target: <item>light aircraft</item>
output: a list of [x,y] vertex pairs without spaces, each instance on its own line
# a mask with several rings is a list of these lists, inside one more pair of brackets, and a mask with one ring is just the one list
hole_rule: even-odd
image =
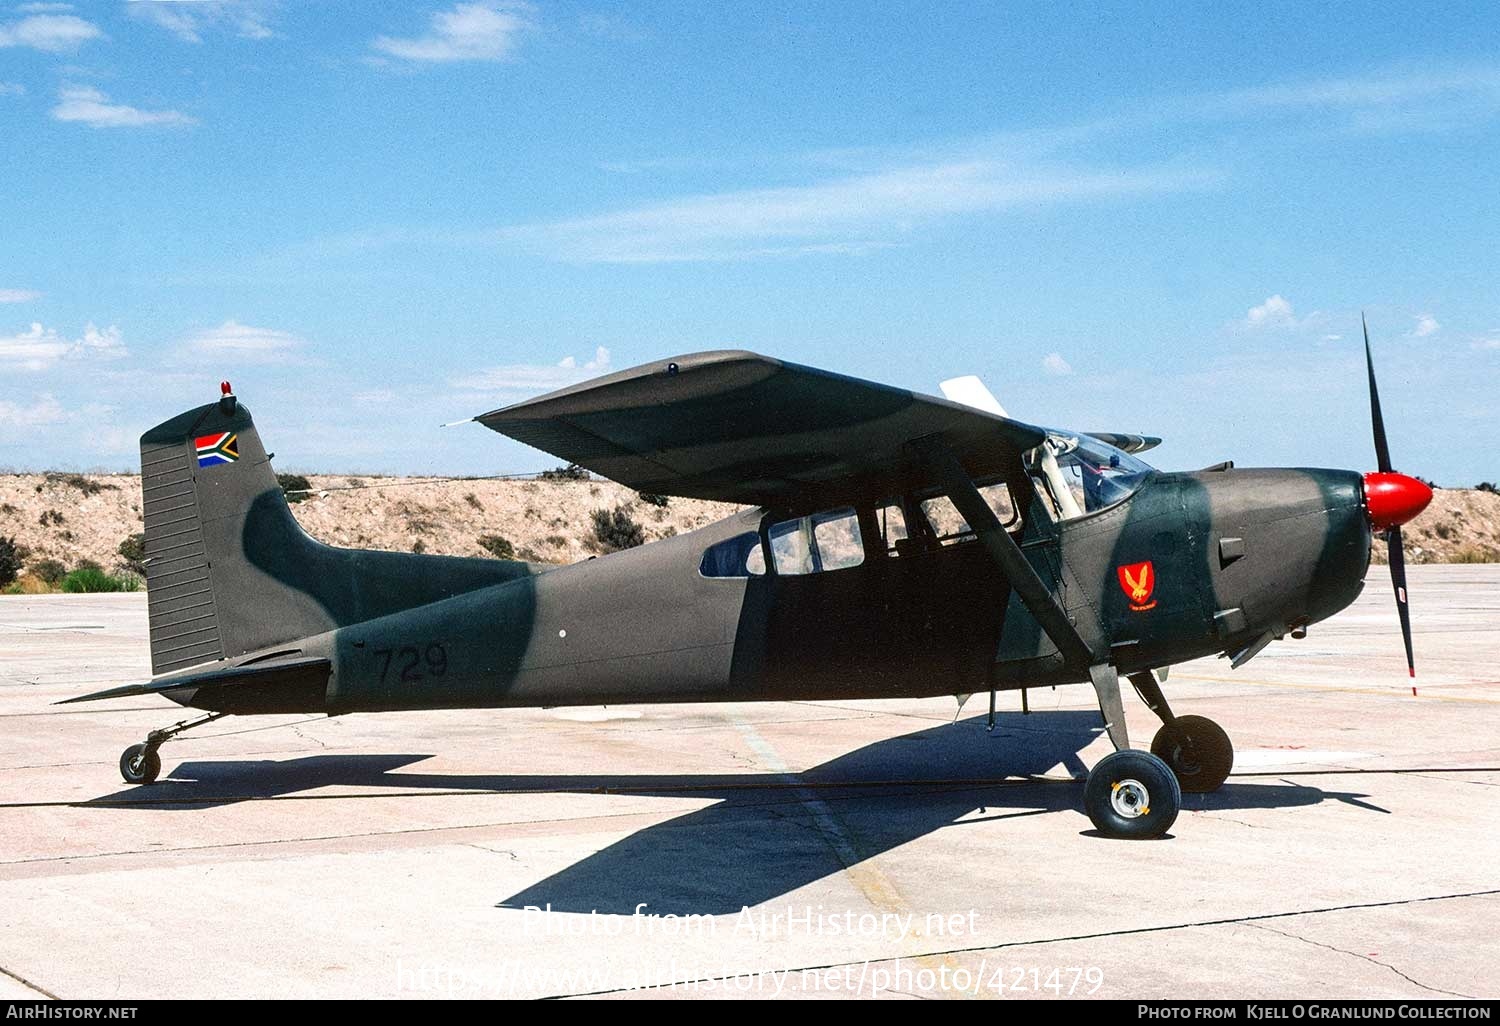
[[[183,731],[225,715],[612,704],[899,698],[990,693],[1046,686],[1091,683],[1114,751],[1093,766],[1084,788],[1084,811],[1104,835],[1155,838],[1171,828],[1185,791],[1214,791],[1232,771],[1233,748],[1224,730],[1206,717],[1174,714],[1160,686],[1172,664],[1221,653],[1237,668],[1278,638],[1299,637],[1360,594],[1375,537],[1385,536],[1409,670],[1413,669],[1401,527],[1432,500],[1427,485],[1392,470],[1366,331],[1365,349],[1378,470],[1238,469],[1228,462],[1191,473],[1157,472],[1135,456],[1160,440],[1133,434],[1055,430],[1010,419],[977,379],[955,379],[940,399],[740,351],[703,352],[646,364],[474,417],[478,423],[641,492],[733,502],[748,508],[700,530],[568,566],[329,547],[308,537],[292,516],[248,410],[224,383],[222,398],[153,427],[140,440],[152,679],[68,701],[157,694],[207,714],[151,733],[119,760],[126,782],[148,784],[160,775],[160,746]],[[1123,676],[1162,722],[1148,751],[1131,748],[1120,693]]]

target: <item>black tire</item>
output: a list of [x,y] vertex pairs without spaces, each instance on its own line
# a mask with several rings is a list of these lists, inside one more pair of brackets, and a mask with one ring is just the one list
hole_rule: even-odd
[[135,784],[151,784],[157,780],[161,767],[161,760],[156,747],[142,743],[130,746],[122,754],[119,765],[121,774],[126,783]]
[[1167,763],[1176,775],[1182,791],[1190,793],[1206,793],[1218,790],[1233,769],[1234,753],[1229,735],[1215,722],[1203,716],[1188,715],[1176,718],[1159,729],[1151,745],[1151,752]]
[[1096,828],[1106,836],[1137,839],[1155,838],[1164,835],[1176,820],[1181,804],[1181,791],[1176,776],[1164,761],[1149,752],[1127,749],[1114,752],[1095,765],[1088,777],[1085,787],[1085,810]]

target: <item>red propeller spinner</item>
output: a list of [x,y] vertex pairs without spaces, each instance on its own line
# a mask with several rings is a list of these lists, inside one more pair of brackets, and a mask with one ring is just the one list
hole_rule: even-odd
[[1406,524],[1427,508],[1433,497],[1432,489],[1420,480],[1403,474],[1392,472],[1371,472],[1364,475],[1364,493],[1366,510],[1373,528],[1379,531]]

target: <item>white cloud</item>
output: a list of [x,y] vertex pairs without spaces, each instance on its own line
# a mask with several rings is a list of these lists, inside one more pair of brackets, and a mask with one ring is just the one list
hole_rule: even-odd
[[1493,329],[1488,335],[1476,338],[1472,342],[1473,348],[1481,350],[1500,350],[1500,329]]
[[268,23],[267,5],[261,0],[133,0],[127,7],[131,14],[149,21],[170,32],[185,43],[202,44],[202,32],[223,26],[242,38],[260,40],[274,35]]
[[29,330],[10,336],[0,336],[0,367],[13,370],[42,371],[65,359],[88,357],[118,358],[127,355],[119,327],[114,326],[101,330],[90,322],[80,338],[68,339],[54,329],[46,328],[40,323],[32,323]]
[[1057,352],[1053,352],[1044,357],[1041,361],[1041,366],[1045,373],[1054,376],[1065,376],[1070,375],[1075,371],[1070,363]]
[[18,96],[25,95],[27,91],[26,87],[20,83],[0,82],[0,96]]
[[906,235],[916,223],[943,217],[1128,194],[1167,191],[1205,185],[1211,177],[1200,173],[1157,169],[1095,171],[1019,169],[998,160],[976,160],[915,166],[805,186],[739,191],[695,196],[592,217],[502,229],[497,239],[535,245],[559,259],[587,262],[633,263],[732,259],[824,252],[857,253],[894,244],[880,235]]
[[58,400],[50,394],[44,394],[34,403],[26,405],[0,399],[0,427],[15,429],[22,429],[58,423],[66,419],[67,415]]
[[1279,294],[1268,297],[1262,304],[1250,308],[1243,325],[1252,328],[1266,328],[1270,327],[1285,328],[1296,327],[1297,320],[1291,303]]
[[1261,112],[1276,111],[1316,110],[1351,112],[1365,115],[1382,112],[1429,114],[1451,109],[1455,103],[1492,109],[1500,103],[1500,69],[1480,65],[1419,72],[1386,72],[1363,76],[1280,83],[1213,94],[1199,98],[1190,106],[1198,113],[1213,116],[1241,117]]
[[70,14],[35,14],[17,21],[0,25],[0,48],[22,46],[50,53],[73,52],[90,40],[104,37],[103,32],[93,23]]
[[520,33],[532,25],[534,8],[528,3],[508,2],[504,3],[460,3],[451,10],[433,14],[428,34],[412,38],[379,37],[371,44],[375,50],[390,57],[417,62],[497,61],[510,57]]
[[53,118],[60,121],[80,123],[97,128],[165,126],[189,126],[197,123],[194,118],[173,110],[147,111],[122,104],[111,103],[104,93],[91,87],[69,86],[59,90],[59,103],[51,111]]
[[41,297],[42,293],[34,290],[14,288],[0,288],[0,303],[10,304],[31,302]]
[[397,399],[397,394],[391,389],[374,389],[356,393],[351,397],[355,403],[365,405],[381,405],[393,402]]
[[1411,333],[1412,337],[1419,338],[1429,337],[1437,333],[1441,328],[1441,324],[1429,313],[1423,313],[1416,318],[1416,324]]
[[450,384],[463,390],[491,393],[526,393],[545,392],[565,387],[590,378],[608,373],[611,368],[611,356],[608,348],[599,345],[595,351],[593,358],[581,363],[571,355],[554,364],[515,364],[481,369],[469,375],[451,380]]
[[188,340],[187,345],[194,352],[241,363],[285,363],[297,361],[306,342],[299,337],[285,331],[249,326],[228,320],[217,327],[202,331]]
[[30,2],[18,5],[17,10],[23,13],[53,13],[70,11],[74,9],[74,5],[70,3],[54,2]]

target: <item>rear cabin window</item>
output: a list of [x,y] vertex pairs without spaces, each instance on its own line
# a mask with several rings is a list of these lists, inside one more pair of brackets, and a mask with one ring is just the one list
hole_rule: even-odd
[[864,546],[857,515],[851,507],[775,523],[768,530],[772,562],[777,575],[793,576],[844,569],[860,565],[864,560]]
[[758,533],[749,532],[715,544],[704,552],[700,566],[700,575],[710,578],[731,578],[757,576],[765,574],[765,563]]

